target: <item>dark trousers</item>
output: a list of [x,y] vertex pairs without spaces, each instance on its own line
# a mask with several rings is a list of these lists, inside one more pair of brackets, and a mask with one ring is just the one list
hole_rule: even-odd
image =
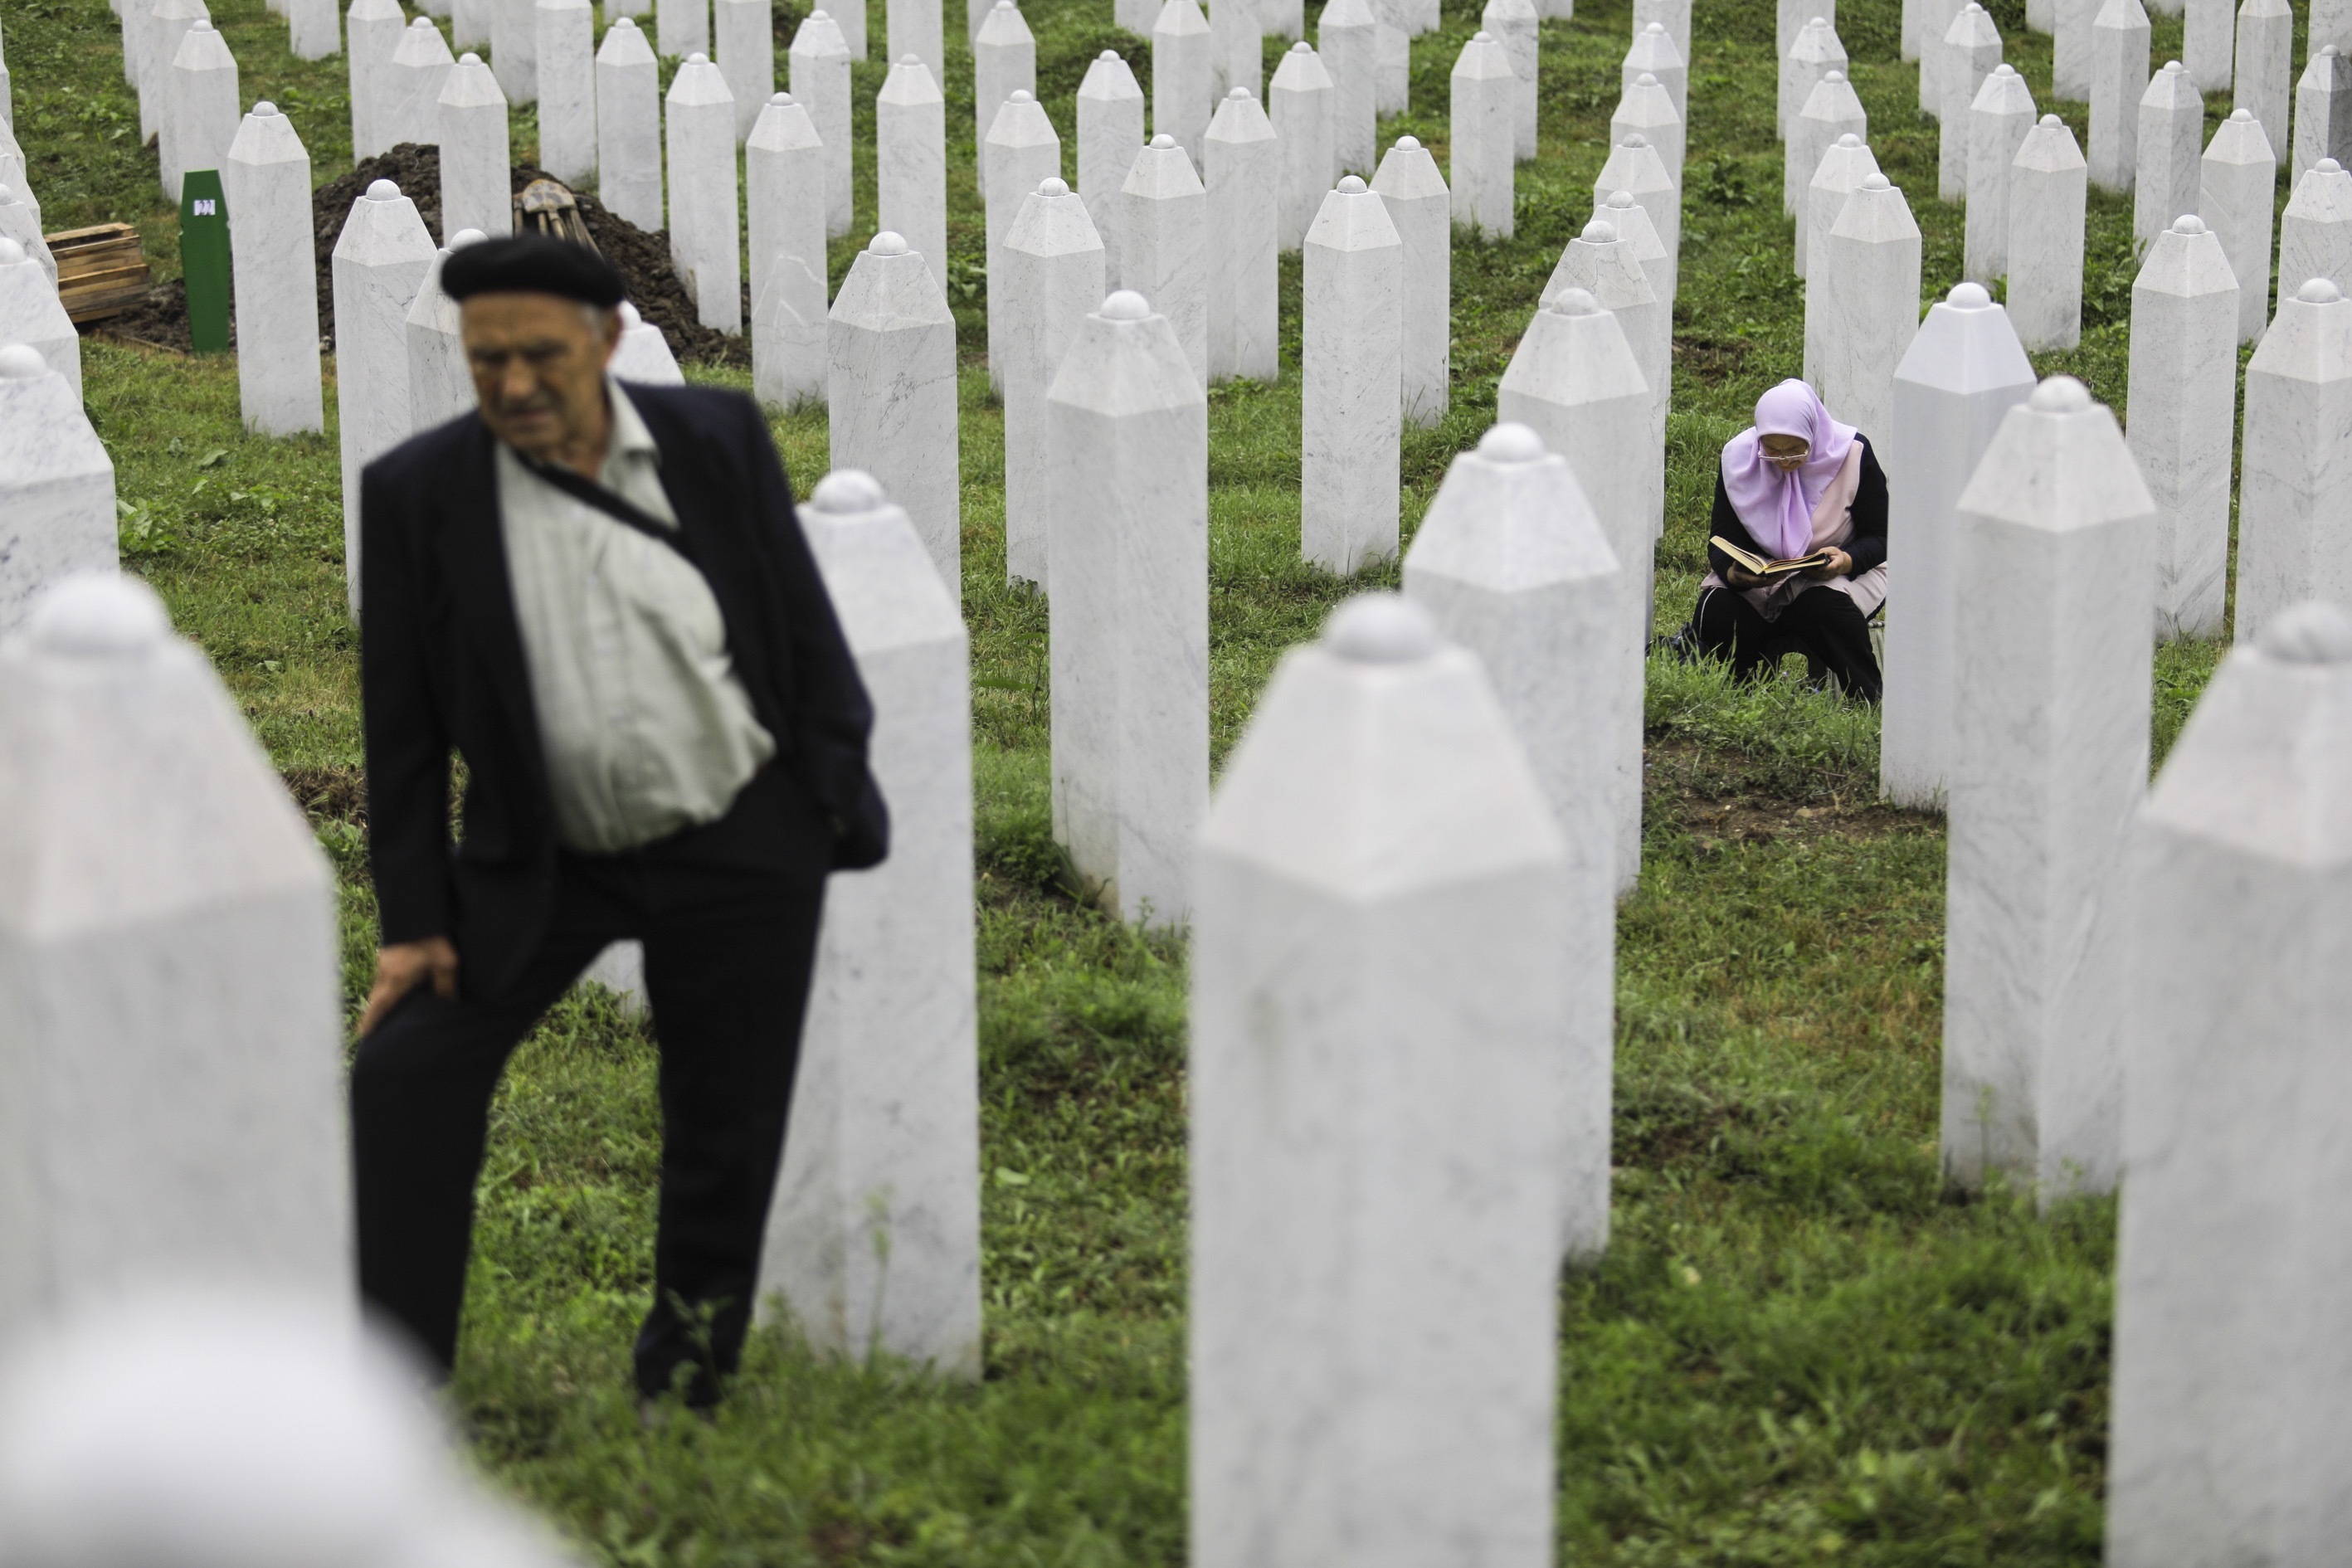
[[[680,1366],[692,1367],[688,1399],[707,1404],[736,1365],[749,1324],[767,1214],[782,1145],[821,911],[823,871],[778,866],[801,856],[735,855],[744,805],[723,820],[627,853],[561,856],[549,926],[515,982],[490,997],[462,994],[453,1001],[415,991],[359,1047],[352,1087],[360,1282],[366,1301],[405,1329],[445,1372],[454,1362],[489,1100],[512,1049],[609,942],[635,937],[644,942],[646,987],[658,1035],[663,1143],[653,1302],[634,1347],[637,1387],[649,1396],[669,1389]],[[762,823],[754,835],[772,848],[773,826]]]
[[1864,615],[1851,597],[1825,584],[1806,589],[1784,606],[1778,620],[1768,620],[1738,592],[1726,588],[1702,587],[1693,623],[1701,650],[1713,657],[1728,658],[1738,679],[1757,679],[1790,651],[1804,655],[1813,679],[1833,676],[1846,694],[1874,704],[1880,700],[1883,684]]

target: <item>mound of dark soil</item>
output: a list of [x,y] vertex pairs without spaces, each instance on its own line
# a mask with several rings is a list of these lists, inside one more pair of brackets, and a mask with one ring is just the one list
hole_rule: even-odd
[[[701,326],[672,266],[666,233],[648,233],[607,211],[592,195],[577,195],[579,211],[599,250],[622,274],[631,300],[646,320],[662,331],[677,358],[746,365],[751,362],[748,336],[730,337]],[[331,253],[353,204],[376,179],[391,180],[414,202],[426,228],[437,240],[442,227],[437,148],[404,142],[318,188],[313,196],[314,247],[322,347],[333,349]],[[135,310],[96,326],[105,334],[184,353],[191,350],[184,286],[175,280],[157,287]],[[512,169],[512,188],[519,193],[532,180],[548,177],[543,170],[520,165]]]

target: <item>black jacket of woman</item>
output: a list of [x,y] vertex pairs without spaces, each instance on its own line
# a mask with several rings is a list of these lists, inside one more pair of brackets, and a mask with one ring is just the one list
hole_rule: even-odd
[[[1887,553],[1888,489],[1885,476],[1866,437],[1856,436],[1862,453],[1858,488],[1850,510],[1853,533],[1842,547],[1853,559],[1852,575],[1860,575],[1885,561]],[[1777,548],[1768,547],[1754,538],[1733,508],[1718,468],[1709,537],[1721,537],[1769,561],[1779,558]],[[1711,570],[1727,584],[1736,563],[1711,542],[1706,552]]]

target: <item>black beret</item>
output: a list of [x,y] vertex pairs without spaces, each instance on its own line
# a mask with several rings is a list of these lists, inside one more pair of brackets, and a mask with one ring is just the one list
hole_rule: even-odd
[[602,256],[587,247],[538,235],[487,239],[454,251],[443,266],[440,285],[448,297],[461,301],[477,294],[494,292],[545,293],[607,309],[618,306],[626,292],[621,276]]

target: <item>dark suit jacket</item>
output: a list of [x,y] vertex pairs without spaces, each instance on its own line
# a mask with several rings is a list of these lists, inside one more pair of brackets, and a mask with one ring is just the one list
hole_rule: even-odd
[[[447,935],[459,948],[468,991],[494,994],[520,967],[543,932],[555,880],[557,845],[550,789],[500,529],[491,434],[472,413],[413,437],[365,468],[362,479],[361,630],[371,850],[384,943]],[[631,384],[627,392],[661,451],[661,477],[690,553],[715,591],[735,668],[795,790],[745,792],[765,809],[802,809],[829,829],[830,847],[813,851],[836,868],[874,865],[887,852],[887,814],[866,763],[873,711],[794,512],[793,498],[762,416],[747,397],[716,389]],[[463,841],[451,847],[448,806],[453,748],[466,762]],[[777,838],[804,847],[828,835]]]

